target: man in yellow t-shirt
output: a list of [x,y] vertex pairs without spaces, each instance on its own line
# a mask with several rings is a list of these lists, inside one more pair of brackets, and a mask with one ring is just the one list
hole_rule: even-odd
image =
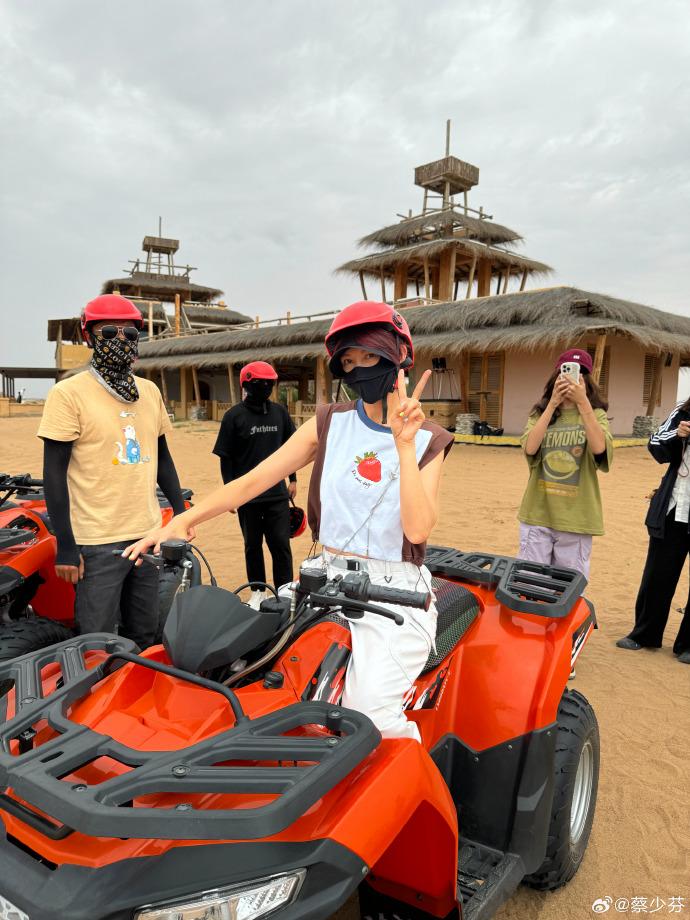
[[148,564],[137,567],[114,553],[161,523],[161,514],[156,492],[157,483],[177,514],[184,511],[184,500],[166,440],[171,425],[159,391],[153,382],[133,375],[131,368],[136,358],[142,318],[134,303],[118,295],[103,295],[88,303],[82,314],[82,331],[94,354],[88,369],[58,383],[49,393],[38,432],[44,443],[44,485],[48,510],[57,540],[56,573],[76,587],[75,618],[80,633],[118,631],[144,648],[153,643],[158,625],[158,569]]

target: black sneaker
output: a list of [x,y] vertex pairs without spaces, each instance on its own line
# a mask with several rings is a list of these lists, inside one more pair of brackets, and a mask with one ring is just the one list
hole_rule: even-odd
[[681,653],[677,656],[677,660],[685,664],[690,664],[690,649]]
[[619,639],[616,643],[617,647],[629,650],[640,650],[643,646],[638,643],[634,640],[628,636]]

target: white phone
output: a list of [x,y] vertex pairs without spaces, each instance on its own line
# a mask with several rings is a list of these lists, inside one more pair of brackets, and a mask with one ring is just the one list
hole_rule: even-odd
[[570,378],[574,384],[578,384],[580,379],[580,365],[576,362],[565,362],[560,366],[560,371],[562,375]]

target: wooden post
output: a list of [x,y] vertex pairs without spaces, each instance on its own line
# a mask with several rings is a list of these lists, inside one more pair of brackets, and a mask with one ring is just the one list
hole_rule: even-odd
[[291,311],[288,310],[286,313],[286,324],[289,325],[291,324]]
[[664,360],[663,355],[659,355],[655,360],[654,371],[650,391],[650,395],[646,415],[649,417],[653,416],[658,403],[661,391],[662,375]]
[[380,278],[381,286],[382,300],[385,304],[386,300],[386,291],[384,273],[382,267],[380,270]]
[[522,275],[521,283],[519,289],[520,291],[524,291],[527,279],[528,273],[527,269],[524,269]]
[[194,365],[191,369],[192,375],[194,393],[194,397],[196,405],[199,405],[201,401],[197,369]]
[[439,294],[440,264],[431,266],[431,284],[432,298],[436,300],[440,299]]
[[234,373],[234,365],[230,362],[227,366],[228,370],[229,388],[229,398],[232,405],[237,404],[239,400],[238,397],[236,383]]
[[321,357],[316,358],[315,379],[315,400],[317,405],[322,405],[330,402],[327,386],[325,358]]
[[407,266],[402,264],[395,267],[394,282],[394,300],[396,301],[405,299],[407,296],[408,274]]
[[309,382],[310,376],[308,370],[301,370],[298,383],[298,400],[305,402],[309,402]]
[[255,318],[255,328],[258,328],[260,323],[260,317],[257,315]]
[[490,290],[492,269],[491,261],[487,259],[480,259],[478,269],[478,276],[477,281],[478,285],[477,296],[480,297],[489,296],[491,292]]
[[460,359],[460,383],[461,391],[462,413],[469,413],[468,386],[467,362],[468,354],[463,352]]
[[360,284],[364,300],[368,300],[368,298],[364,280],[364,273],[360,270],[359,275]]
[[424,276],[425,296],[427,300],[431,300],[431,293],[430,282],[429,269],[428,258],[425,256],[423,260],[424,270]]
[[161,390],[163,398],[164,403],[167,407],[169,401],[168,396],[167,382],[165,374],[165,369],[161,368],[160,372],[161,376]]
[[475,253],[472,263],[469,275],[468,280],[466,295],[466,299],[470,299],[472,291],[474,282],[476,266],[477,266],[477,256]]
[[439,267],[438,296],[440,300],[445,302],[451,300],[453,288],[453,283],[455,271],[456,247],[453,245],[450,249],[445,250],[441,253]]
[[148,335],[149,339],[153,339],[153,302],[148,300]]
[[510,267],[507,267],[504,274],[503,294],[507,293],[510,275]]
[[180,398],[182,409],[183,418],[187,418],[187,403],[188,399],[187,386],[187,370],[185,366],[180,369]]
[[180,319],[181,321],[180,313],[181,307],[179,294],[175,294],[175,303],[174,322],[175,336],[180,336]]
[[603,364],[605,352],[605,348],[607,336],[605,334],[598,336],[593,364],[592,377],[595,383],[599,384],[600,376]]

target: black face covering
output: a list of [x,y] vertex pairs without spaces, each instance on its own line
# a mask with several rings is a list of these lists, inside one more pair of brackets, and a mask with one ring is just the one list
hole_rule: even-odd
[[266,411],[266,404],[275,384],[271,381],[265,380],[254,380],[246,382],[243,386],[247,395],[245,401],[249,407],[257,411]]
[[373,404],[384,399],[387,394],[393,391],[398,371],[398,367],[387,359],[382,357],[377,364],[370,367],[359,366],[343,375],[342,379],[346,384],[357,392],[365,404]]
[[92,368],[100,381],[112,395],[123,402],[133,402],[139,399],[138,389],[130,368],[138,356],[138,342],[132,342],[118,338],[107,340],[97,334],[93,338],[93,345]]

